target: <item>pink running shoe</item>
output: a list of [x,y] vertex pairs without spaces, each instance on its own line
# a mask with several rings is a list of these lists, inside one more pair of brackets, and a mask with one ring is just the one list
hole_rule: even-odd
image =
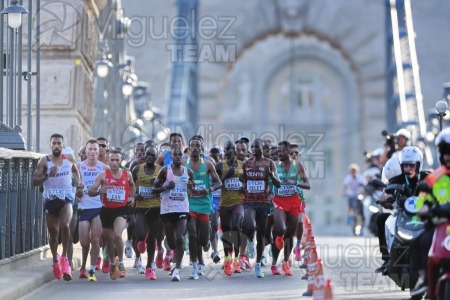
[[102,272],[106,274],[110,272],[110,260],[108,259],[104,259],[103,262],[102,268]]
[[163,268],[163,264],[164,260],[163,254],[162,252],[158,252],[155,263],[156,263],[156,267],[159,269],[162,269]]
[[88,274],[85,268],[81,268],[80,271],[79,278],[88,278]]
[[100,270],[101,266],[101,259],[102,261],[101,257],[98,257],[95,267],[95,270]]
[[271,267],[272,275],[282,275],[282,273],[278,270],[277,266],[273,266]]
[[145,253],[147,248],[146,242],[144,241],[139,241],[137,244],[138,251],[141,253]]
[[171,263],[170,258],[166,257],[165,259],[164,257],[163,264],[163,269],[166,271],[170,271],[171,269]]
[[71,270],[67,257],[61,257],[60,263],[62,272],[63,274],[63,278],[65,281],[69,281],[72,279]]
[[301,261],[302,258],[300,249],[298,248],[300,247],[295,247],[293,251],[295,256],[295,260],[297,261]]
[[59,280],[63,278],[63,273],[62,275],[61,267],[59,262],[55,262],[57,263],[53,263],[53,270],[54,278]]
[[156,276],[155,272],[152,267],[147,267],[145,273],[146,278],[149,280],[156,280]]

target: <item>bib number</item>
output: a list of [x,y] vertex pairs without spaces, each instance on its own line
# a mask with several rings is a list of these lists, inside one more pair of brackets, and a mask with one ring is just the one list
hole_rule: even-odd
[[238,191],[242,188],[242,184],[238,178],[233,178],[229,179],[226,179],[224,183],[225,185],[225,189],[231,191]]
[[153,196],[153,189],[149,187],[144,187],[140,186],[139,189],[139,193],[142,197],[147,198],[152,198]]
[[263,193],[265,190],[265,182],[262,180],[251,180],[247,181],[247,192],[250,193]]
[[287,197],[292,196],[296,194],[296,187],[293,185],[281,185],[280,189],[279,187],[278,190],[278,195],[280,196]]
[[187,188],[179,188],[175,187],[174,189],[170,190],[169,197],[170,200],[175,201],[184,201],[186,197],[187,193]]
[[125,190],[112,189],[108,189],[107,192],[107,197],[108,201],[113,202],[121,202],[125,201]]
[[50,189],[48,194],[50,198],[57,198],[63,200],[65,199],[66,194],[66,190],[64,189]]

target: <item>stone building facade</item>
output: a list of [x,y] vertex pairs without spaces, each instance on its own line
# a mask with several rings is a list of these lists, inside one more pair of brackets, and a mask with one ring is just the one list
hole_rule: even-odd
[[[386,12],[385,1],[336,0],[295,0],[211,1],[199,1],[198,23],[199,43],[198,49],[183,49],[198,54],[199,64],[199,132],[205,136],[209,145],[222,143],[227,139],[243,135],[269,138],[276,142],[287,139],[300,144],[304,150],[302,158],[308,168],[312,183],[312,190],[306,193],[311,215],[323,233],[338,233],[345,229],[333,224],[343,224],[345,217],[345,203],[342,197],[342,181],[351,162],[357,162],[363,167],[363,151],[382,146],[381,130],[386,128]],[[154,104],[161,106],[167,105],[168,68],[173,52],[174,17],[176,13],[175,1],[152,1],[137,0],[124,2],[124,8],[132,23],[127,42],[128,52],[147,67],[137,70],[140,79],[151,83]],[[425,110],[430,110],[442,95],[442,83],[449,80],[450,54],[448,38],[450,25],[450,2],[443,0],[420,1],[412,0],[412,9]]]

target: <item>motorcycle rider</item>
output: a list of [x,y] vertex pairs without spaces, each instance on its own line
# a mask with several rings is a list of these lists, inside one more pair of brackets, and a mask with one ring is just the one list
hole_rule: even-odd
[[[423,200],[423,205],[419,212],[419,216],[443,216],[448,215],[450,196],[450,128],[446,128],[440,132],[436,138],[435,143],[438,148],[441,166],[432,172],[424,181],[424,185],[421,184],[419,188],[422,192],[419,198],[419,208]],[[422,235],[418,237],[413,246],[417,250],[410,255],[414,254],[418,263],[418,268],[419,278],[415,287],[411,292],[411,296],[415,296],[423,293],[427,291],[427,282],[428,253],[432,243],[435,226],[431,222],[427,222],[425,228],[426,228]]]
[[[388,161],[383,169],[383,172],[389,180],[388,184],[403,184],[405,188],[402,196],[408,197],[418,195],[417,186],[419,181],[424,179],[428,174],[428,172],[421,171],[423,162],[423,156],[419,148],[414,146],[407,146],[398,154],[398,160],[396,158],[392,158]],[[385,232],[385,225],[386,219],[392,214],[388,213],[380,213],[377,218],[377,222],[379,237],[379,246],[383,262],[382,266],[375,270],[375,273],[382,273],[387,276],[390,257],[387,246]],[[392,195],[383,193],[378,201],[383,208],[392,209]],[[400,169],[401,174],[389,178],[398,172],[398,166]],[[398,161],[399,166],[397,164]]]

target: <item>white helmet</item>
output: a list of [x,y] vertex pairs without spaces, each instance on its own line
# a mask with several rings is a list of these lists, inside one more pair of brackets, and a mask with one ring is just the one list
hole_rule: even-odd
[[399,162],[401,166],[405,163],[412,163],[416,164],[419,163],[418,169],[417,171],[421,170],[423,163],[423,156],[421,151],[418,147],[414,146],[409,146],[405,148],[400,152],[399,157]]
[[402,172],[400,164],[398,159],[397,156],[394,156],[388,160],[384,166],[382,170],[382,180],[385,182],[389,181],[394,177],[402,174]]
[[395,136],[404,136],[407,140],[411,140],[411,135],[410,131],[406,130],[408,129],[401,128],[403,129],[399,129],[396,133]]
[[446,154],[450,154],[450,127],[443,129],[437,136],[435,140],[435,143],[438,148],[439,152],[439,159],[441,164],[445,165],[445,160],[444,162],[443,155]]

